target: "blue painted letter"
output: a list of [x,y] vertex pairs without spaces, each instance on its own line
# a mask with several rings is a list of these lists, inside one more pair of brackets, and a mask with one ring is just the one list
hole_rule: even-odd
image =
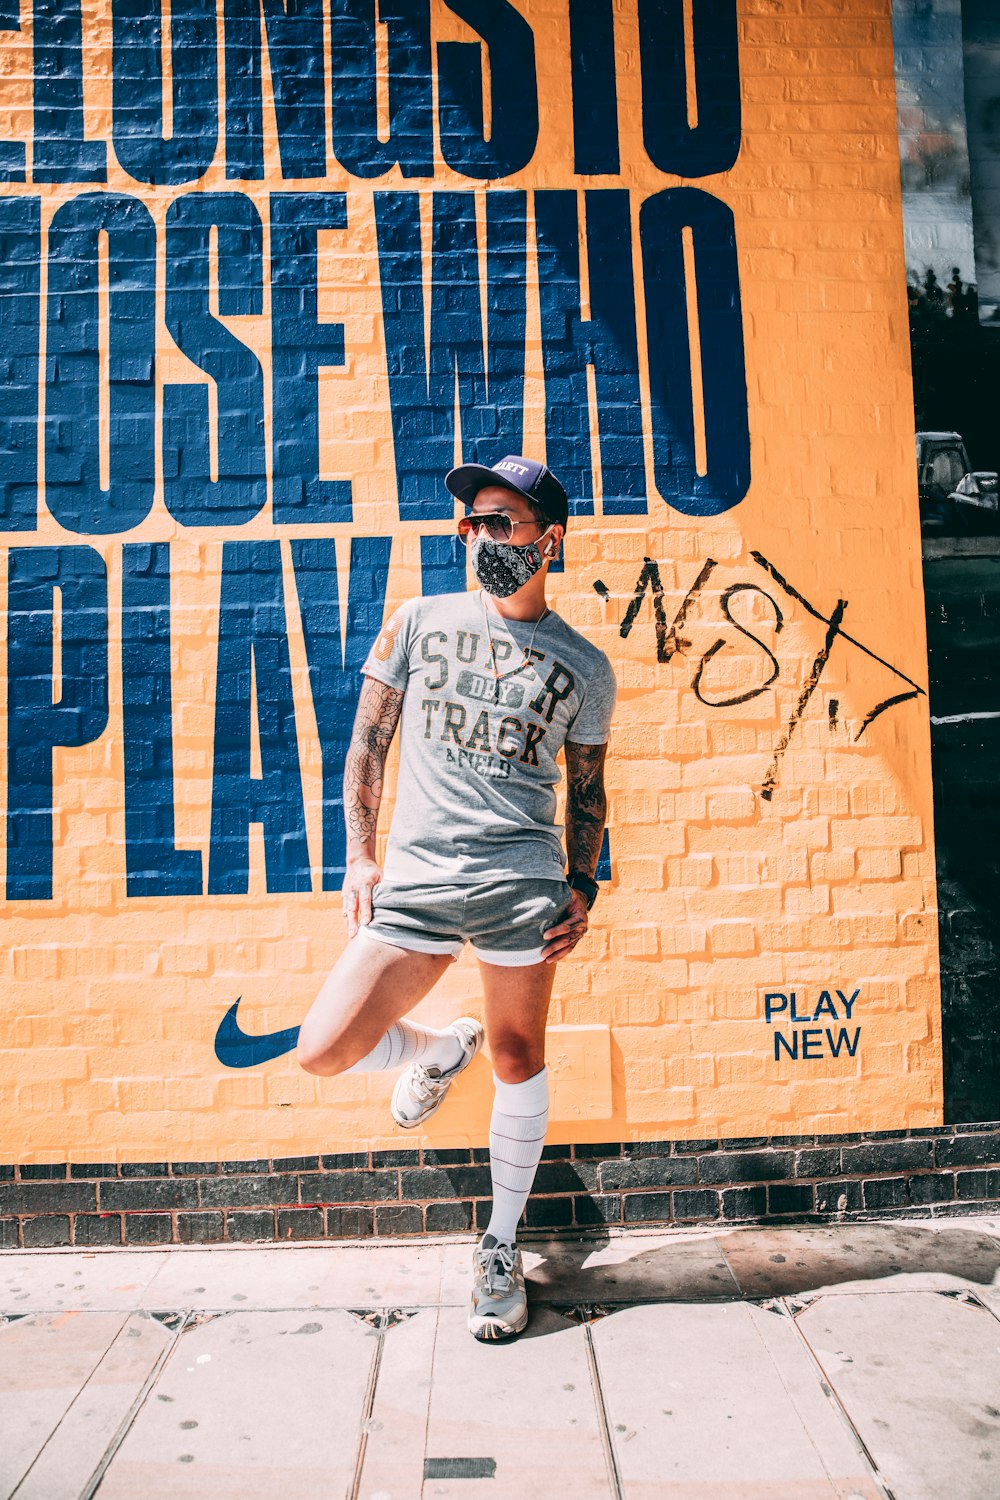
[[[249,886],[249,824],[263,825],[267,890],[271,892],[308,891],[312,888],[299,763],[284,601],[280,544],[274,541],[238,541],[224,543],[219,631],[209,887],[210,894],[245,894]],[[251,679],[256,689],[261,776],[251,775]]]
[[259,359],[210,312],[210,240],[212,228],[217,227],[218,310],[221,316],[261,315],[262,309],[262,225],[251,199],[237,192],[214,194],[192,193],[181,196],[168,209],[166,220],[167,279],[165,321],[180,350],[215,380],[217,405],[217,479],[211,479],[208,387],[203,384],[165,384],[163,398],[163,470],[165,506],[186,526],[239,525],[251,520],[265,505],[267,496],[264,430],[264,384]]
[[[53,748],[85,745],[101,736],[108,721],[108,609],[106,568],[98,553],[86,546],[12,548],[9,553],[8,594],[8,779],[6,896],[10,900],[48,900],[52,897]],[[61,692],[57,701],[53,700],[56,595],[59,591]]]

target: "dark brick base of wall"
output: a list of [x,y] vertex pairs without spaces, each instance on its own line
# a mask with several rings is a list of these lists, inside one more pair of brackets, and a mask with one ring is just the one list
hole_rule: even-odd
[[[485,1228],[490,1206],[488,1151],[483,1149],[365,1152],[329,1156],[228,1162],[149,1163],[0,1166],[0,1248],[271,1241],[459,1232]],[[1000,1211],[1000,1122],[868,1134],[546,1147],[526,1213],[526,1229],[544,1231],[684,1223],[836,1222],[855,1219]]]

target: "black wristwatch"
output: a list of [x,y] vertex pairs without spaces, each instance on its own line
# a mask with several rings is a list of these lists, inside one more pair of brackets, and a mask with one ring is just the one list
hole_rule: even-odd
[[583,872],[577,871],[571,871],[567,876],[567,881],[570,886],[585,896],[588,911],[592,908],[599,891],[599,885],[594,879]]

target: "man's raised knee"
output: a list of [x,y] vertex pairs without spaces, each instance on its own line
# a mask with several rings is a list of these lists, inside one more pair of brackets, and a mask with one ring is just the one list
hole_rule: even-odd
[[335,1076],[348,1070],[358,1059],[341,1041],[321,1043],[303,1034],[304,1028],[300,1033],[296,1049],[296,1061],[303,1070],[313,1075],[326,1077]]

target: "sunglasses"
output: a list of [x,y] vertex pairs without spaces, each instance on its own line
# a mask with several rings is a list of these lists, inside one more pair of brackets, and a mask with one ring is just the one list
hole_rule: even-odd
[[510,541],[515,528],[526,526],[538,527],[542,524],[533,520],[513,522],[507,514],[499,512],[466,515],[457,522],[458,536],[463,539],[477,534],[480,528],[484,528],[490,538],[500,541]]

